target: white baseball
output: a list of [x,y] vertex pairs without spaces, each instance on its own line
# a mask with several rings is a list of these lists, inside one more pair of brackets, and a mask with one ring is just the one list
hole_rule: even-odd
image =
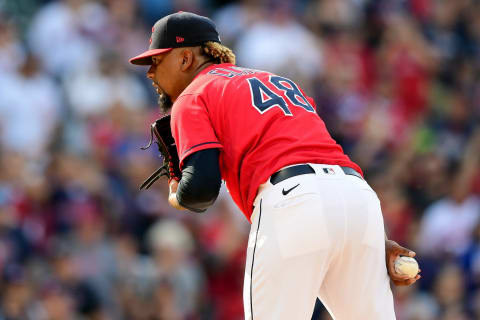
[[418,274],[419,270],[419,267],[417,261],[413,258],[405,256],[399,256],[394,262],[394,266],[395,270],[398,274],[410,276],[408,277],[413,278]]

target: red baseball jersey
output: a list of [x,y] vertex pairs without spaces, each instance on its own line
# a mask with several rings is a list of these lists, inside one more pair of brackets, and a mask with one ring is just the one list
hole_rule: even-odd
[[345,155],[341,147],[332,139],[323,122],[316,112],[314,101],[309,97],[291,80],[263,71],[241,68],[231,64],[215,64],[201,71],[173,104],[171,125],[180,160],[180,169],[187,157],[197,151],[210,148],[220,148],[219,160],[221,175],[233,199],[249,220],[259,185],[265,182],[275,172],[288,165],[304,163],[336,164],[353,168],[361,173],[360,168]]

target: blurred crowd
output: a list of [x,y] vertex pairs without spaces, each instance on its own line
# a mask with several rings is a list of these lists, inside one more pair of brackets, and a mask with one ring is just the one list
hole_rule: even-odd
[[[90,320],[127,319],[150,320],[243,319],[242,286],[249,223],[236,208],[223,188],[216,205],[203,214],[178,212],[167,205],[167,182],[161,181],[145,192],[137,190],[143,179],[160,165],[156,150],[140,151],[149,138],[149,125],[159,114],[154,90],[145,77],[146,68],[130,66],[127,59],[147,49],[151,27],[158,18],[181,9],[213,17],[223,42],[235,51],[239,66],[269,70],[295,80],[316,100],[318,111],[333,136],[362,168],[381,201],[388,237],[417,252],[423,278],[412,287],[393,288],[398,320],[480,320],[480,45],[480,0],[242,0],[0,0],[0,320]],[[319,302],[311,319],[330,319]]]

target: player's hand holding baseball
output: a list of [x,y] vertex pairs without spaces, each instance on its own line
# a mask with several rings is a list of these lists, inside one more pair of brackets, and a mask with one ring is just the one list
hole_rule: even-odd
[[399,258],[400,256],[404,256],[413,258],[417,254],[412,251],[401,246],[395,241],[386,239],[385,242],[386,256],[386,260],[387,270],[391,280],[397,286],[407,286],[412,284],[422,277],[418,274],[412,278],[407,275],[403,275],[398,273],[395,269],[395,260]]

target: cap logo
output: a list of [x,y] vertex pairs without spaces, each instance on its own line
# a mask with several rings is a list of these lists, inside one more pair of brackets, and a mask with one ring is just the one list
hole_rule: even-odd
[[176,42],[179,43],[184,42],[184,38],[182,37],[176,36]]
[[[153,43],[152,42],[152,36],[151,36],[149,40],[149,44]],[[154,33],[154,28],[155,28],[153,25],[152,30],[152,35]]]

